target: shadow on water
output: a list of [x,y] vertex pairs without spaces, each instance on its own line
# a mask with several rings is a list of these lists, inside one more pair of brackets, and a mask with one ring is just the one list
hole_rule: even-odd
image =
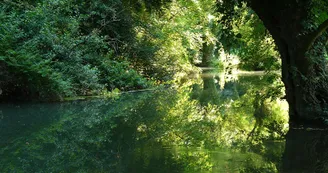
[[266,77],[260,75],[252,76],[238,76],[238,79],[221,82],[217,76],[212,76],[180,86],[173,90],[166,89],[140,93],[125,94],[115,99],[98,99],[46,104],[0,104],[0,172],[104,172],[127,173],[183,173],[252,172],[297,172],[319,170],[326,170],[326,131],[297,131],[291,130],[287,135],[286,148],[284,137],[288,129],[287,122],[286,103],[273,96],[275,93],[271,87],[272,83],[268,83]]
[[283,158],[283,172],[289,173],[324,173],[328,172],[328,131],[323,129],[290,129],[286,137],[286,146]]

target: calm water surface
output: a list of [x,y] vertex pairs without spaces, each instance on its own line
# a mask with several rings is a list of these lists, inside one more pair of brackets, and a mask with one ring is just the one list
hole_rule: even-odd
[[0,172],[46,172],[99,172],[122,173],[221,173],[250,172],[328,172],[327,151],[328,136],[324,130],[306,129],[291,129],[286,136],[288,128],[287,110],[285,102],[278,99],[269,99],[264,97],[272,88],[273,83],[268,82],[267,78],[260,75],[254,76],[240,76],[236,79],[224,82],[217,77],[209,77],[199,81],[187,82],[173,89],[162,89],[144,92],[124,94],[116,98],[66,102],[62,103],[34,103],[0,104]]

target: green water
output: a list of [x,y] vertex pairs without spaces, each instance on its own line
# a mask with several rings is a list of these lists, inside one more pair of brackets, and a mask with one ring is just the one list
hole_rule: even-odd
[[[122,94],[119,98],[103,99],[94,99],[82,101],[72,101],[60,103],[13,103],[0,105],[0,172],[46,172],[96,172],[125,173],[189,173],[242,172],[282,172],[283,168],[289,172],[306,172],[310,170],[327,170],[323,161],[326,157],[323,142],[310,143],[319,138],[323,141],[325,131],[298,130],[288,133],[286,142],[285,136],[288,129],[286,103],[278,99],[273,99],[265,103],[265,116],[258,118],[254,117],[256,98],[256,94],[267,89],[273,83],[268,83],[266,78],[260,75],[255,76],[241,76],[234,80],[223,84],[213,79],[186,83],[172,89],[165,88],[152,91]],[[302,152],[310,147],[316,151]]]

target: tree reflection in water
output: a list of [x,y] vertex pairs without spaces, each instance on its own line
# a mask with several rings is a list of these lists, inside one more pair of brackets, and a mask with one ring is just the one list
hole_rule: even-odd
[[[173,90],[164,89],[148,92],[129,94],[124,94],[116,99],[102,99],[51,104],[17,105],[1,105],[2,116],[1,123],[2,130],[0,136],[8,142],[1,144],[0,155],[0,171],[5,172],[128,172],[144,173],[153,172],[277,172],[281,167],[281,160],[284,149],[283,137],[287,130],[287,110],[283,108],[286,103],[275,97],[262,97],[265,101],[261,102],[267,109],[265,116],[261,117],[261,124],[252,132],[258,120],[254,117],[256,97],[256,91],[261,91],[263,95],[267,94],[271,85],[266,83],[267,78],[263,76],[240,76],[239,80],[227,82],[224,87],[219,85],[213,79],[208,80],[210,88],[202,88],[202,80],[186,83]],[[22,132],[15,136],[9,131]],[[290,146],[287,139],[287,151]],[[292,154],[285,154],[285,158]]]
[[310,172],[317,173],[323,173],[328,172],[328,131],[325,129],[300,128],[298,129],[290,129],[286,137],[286,146],[283,158],[283,172],[298,173],[306,173]]

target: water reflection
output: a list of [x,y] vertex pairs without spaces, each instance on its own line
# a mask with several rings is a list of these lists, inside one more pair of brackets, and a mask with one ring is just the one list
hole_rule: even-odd
[[[51,104],[6,104],[0,105],[1,114],[0,125],[0,137],[2,142],[0,152],[0,172],[115,172],[119,173],[176,172],[198,173],[223,172],[277,172],[281,167],[281,161],[285,143],[281,140],[286,132],[286,111],[283,107],[285,103],[277,98],[267,97],[271,85],[266,82],[267,78],[259,76],[240,76],[239,80],[229,81],[222,85],[217,77],[213,76],[181,86],[173,90],[166,89],[140,93],[124,94],[117,99],[101,99]],[[266,109],[259,119],[255,116],[258,109]],[[288,141],[286,151],[289,145]]]
[[295,173],[324,173],[328,172],[328,131],[323,129],[313,129],[307,128],[309,129],[290,129],[286,137],[286,146],[283,158],[283,172],[290,173],[288,172]]

